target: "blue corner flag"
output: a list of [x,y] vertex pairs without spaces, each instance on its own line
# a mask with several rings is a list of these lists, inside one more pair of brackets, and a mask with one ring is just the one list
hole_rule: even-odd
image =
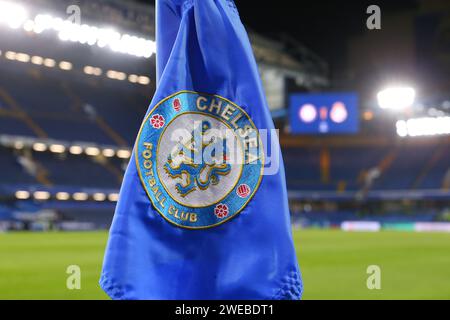
[[264,94],[250,43],[235,6],[233,0],[157,0],[157,89],[138,134],[131,159],[126,171],[109,236],[100,283],[104,291],[113,299],[301,299],[302,283],[292,239],[285,176],[279,144]]

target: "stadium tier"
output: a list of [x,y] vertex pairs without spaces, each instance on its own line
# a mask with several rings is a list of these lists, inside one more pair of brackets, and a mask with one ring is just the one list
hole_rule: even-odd
[[73,141],[86,141],[104,144],[116,144],[128,146],[132,144],[142,118],[145,113],[145,105],[149,104],[149,99],[138,92],[129,91],[125,89],[117,90],[113,88],[108,90],[95,84],[73,82],[69,83],[40,77],[17,75],[10,75],[6,78],[0,77],[0,94],[2,98],[3,114],[1,120],[5,123],[2,127],[2,134],[44,137],[60,140]]
[[[302,148],[285,148],[284,157],[288,187],[291,190],[316,191],[332,191],[337,192],[367,190],[414,190],[431,189],[435,190],[446,189],[446,179],[450,164],[450,151],[447,145],[431,142],[432,143],[419,146],[415,145],[405,145],[377,147],[338,147],[322,148],[318,147]],[[373,178],[369,175],[373,172]]]

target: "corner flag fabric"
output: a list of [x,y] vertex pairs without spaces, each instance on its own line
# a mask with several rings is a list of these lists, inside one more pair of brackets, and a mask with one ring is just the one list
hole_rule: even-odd
[[137,137],[132,157],[126,171],[109,236],[100,283],[104,291],[113,299],[301,299],[302,283],[293,245],[284,172],[279,145],[265,98],[251,46],[232,0],[157,0],[157,89]]

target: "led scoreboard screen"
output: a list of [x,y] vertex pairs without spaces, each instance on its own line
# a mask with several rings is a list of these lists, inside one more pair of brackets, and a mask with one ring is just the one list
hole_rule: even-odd
[[359,120],[358,97],[356,93],[329,93],[307,94],[292,94],[290,97],[290,125],[291,133],[298,134],[353,134],[358,132],[359,128]]

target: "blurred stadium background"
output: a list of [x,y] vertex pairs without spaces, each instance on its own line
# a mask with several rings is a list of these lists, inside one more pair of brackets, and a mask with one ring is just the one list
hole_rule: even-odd
[[[448,1],[403,1],[406,6],[383,12],[382,30],[367,31],[365,7],[360,4],[358,31],[347,40],[345,49],[337,48],[321,55],[291,36],[264,32],[264,28],[252,27],[252,19],[248,18],[250,35],[274,121],[279,131],[286,171],[295,239],[305,280],[306,298],[450,298],[450,6]],[[110,0],[34,0],[0,1],[0,234],[0,298],[105,298],[97,285],[105,243],[122,179],[138,129],[155,89],[154,6],[143,2]],[[386,273],[382,291],[370,291],[365,287],[366,266],[378,263]],[[71,264],[81,265],[83,272],[83,288],[79,292],[65,289],[65,268]],[[236,1],[245,24],[251,5]],[[68,20],[78,9],[69,5],[77,5],[81,10],[81,25]],[[299,29],[309,29],[298,20]]]

